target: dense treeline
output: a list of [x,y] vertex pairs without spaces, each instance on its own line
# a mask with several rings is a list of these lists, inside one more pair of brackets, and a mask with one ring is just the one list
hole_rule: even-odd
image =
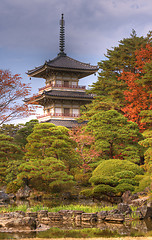
[[70,130],[64,127],[60,127],[50,123],[40,123],[36,120],[32,120],[24,124],[12,125],[14,124],[3,124],[0,129],[0,179],[1,185],[7,185],[7,192],[15,192],[26,184],[32,189],[49,193],[61,193],[65,191],[80,189],[83,195],[89,197],[93,196],[98,198],[102,195],[107,195],[121,196],[127,189],[133,192],[142,191],[146,188],[151,193],[152,153],[152,86],[151,82],[152,62],[151,32],[145,37],[138,37],[133,30],[131,36],[120,41],[118,46],[111,50],[107,50],[106,59],[99,63],[99,74],[97,82],[92,85],[89,91],[96,95],[92,103],[82,109],[82,115],[80,120],[89,120],[87,124],[77,128]]

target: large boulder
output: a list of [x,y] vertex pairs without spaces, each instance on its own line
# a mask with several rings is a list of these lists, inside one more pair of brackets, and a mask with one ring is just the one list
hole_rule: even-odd
[[152,207],[149,207],[145,205],[144,205],[140,207],[136,210],[140,211],[144,219],[151,218],[152,218]]
[[123,215],[131,214],[132,211],[130,207],[129,206],[129,205],[123,203],[119,203],[121,204],[118,204],[117,211],[118,209],[118,213],[125,214]]
[[16,196],[17,199],[25,199],[29,197],[30,195],[31,189],[27,186],[23,187],[25,188],[21,188],[17,191]]
[[10,199],[8,195],[3,191],[0,191],[0,202],[8,202]]
[[19,230],[35,230],[36,228],[36,220],[33,218],[28,217],[25,217],[21,218],[14,218],[3,221],[5,222],[5,225],[4,225],[7,229],[11,228]]

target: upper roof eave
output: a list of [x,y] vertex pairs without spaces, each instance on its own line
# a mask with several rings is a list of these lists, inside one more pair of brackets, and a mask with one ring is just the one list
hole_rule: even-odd
[[82,77],[90,75],[98,71],[98,66],[94,66],[86,63],[81,62],[67,56],[58,56],[52,60],[46,61],[45,64],[28,71],[27,74],[32,77],[42,77],[43,73],[45,74],[45,70],[48,69],[56,71],[63,71],[74,72],[79,73],[83,75]]

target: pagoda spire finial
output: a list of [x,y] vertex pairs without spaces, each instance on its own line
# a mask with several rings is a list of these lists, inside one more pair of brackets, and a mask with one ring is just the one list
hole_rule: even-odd
[[64,14],[61,15],[60,26],[60,46],[59,47],[60,51],[58,55],[63,56],[67,55],[64,53],[65,43],[65,29],[64,25],[65,27]]

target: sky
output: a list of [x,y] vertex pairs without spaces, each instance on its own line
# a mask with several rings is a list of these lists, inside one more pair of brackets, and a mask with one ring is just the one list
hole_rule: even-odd
[[[31,95],[38,92],[38,88],[45,86],[45,81],[42,79],[33,78],[30,80],[26,73],[27,71],[43,64],[47,60],[55,58],[59,52],[59,34],[60,28],[59,23],[62,13],[64,14],[65,26],[65,51],[68,56],[80,61],[94,65],[105,59],[106,50],[119,45],[119,41],[130,36],[133,28],[136,32],[138,36],[146,36],[148,32],[152,30],[152,0],[0,0],[0,68],[10,70],[14,74],[20,74],[24,83],[31,83]],[[87,86],[97,81],[98,75],[93,75],[80,80],[79,84]]]

